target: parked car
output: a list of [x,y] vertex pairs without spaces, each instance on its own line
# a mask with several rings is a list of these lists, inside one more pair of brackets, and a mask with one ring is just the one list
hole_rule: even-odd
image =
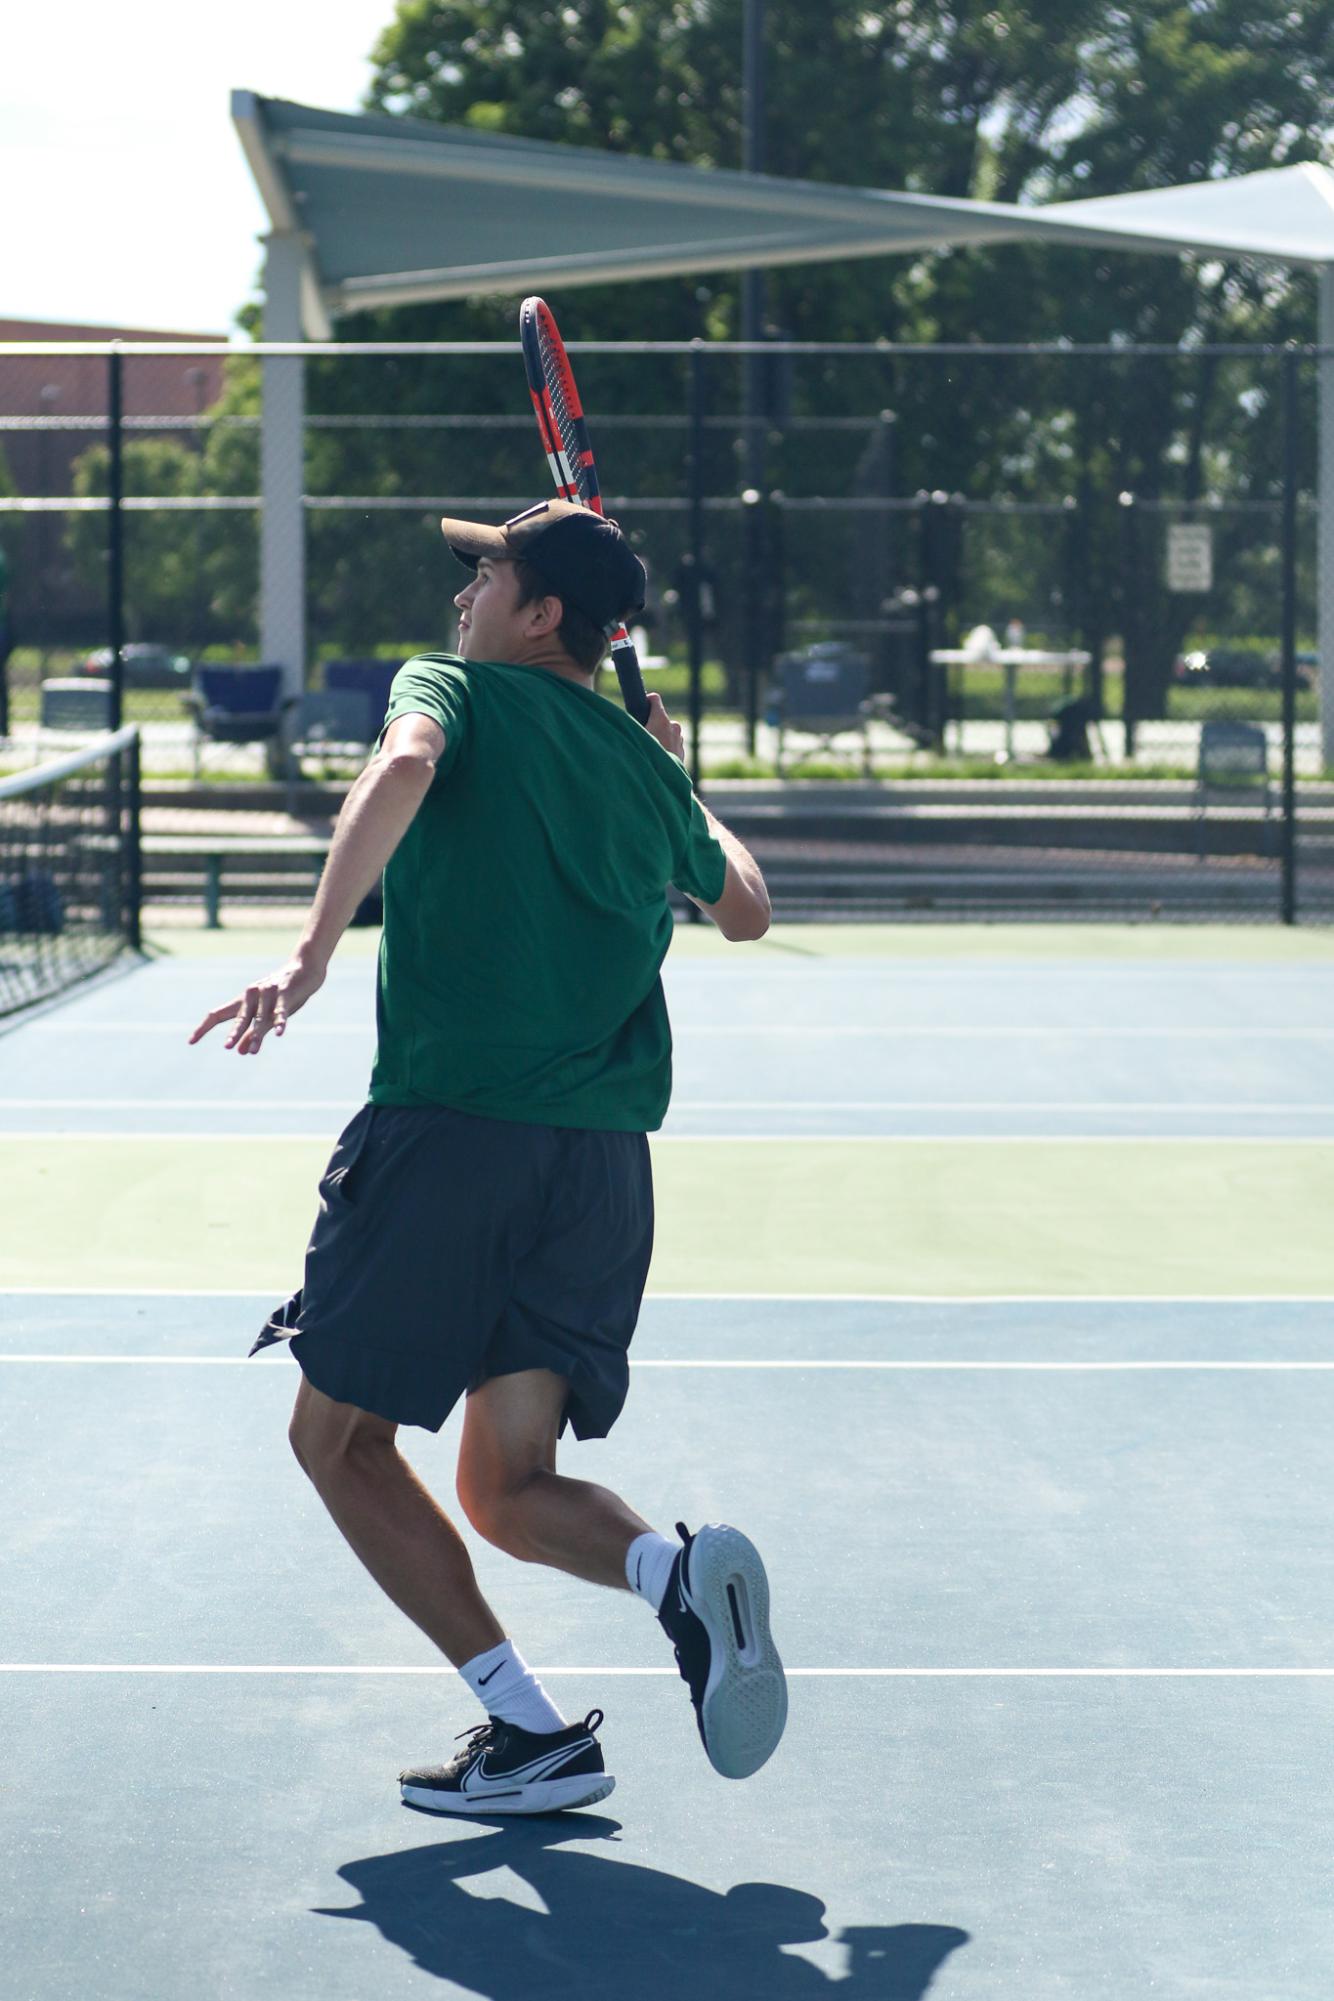
[[[1179,685],[1241,688],[1277,688],[1281,673],[1281,657],[1278,647],[1263,650],[1224,646],[1190,651],[1177,656],[1173,668],[1173,678]],[[1314,685],[1317,657],[1313,651],[1301,650],[1295,655],[1298,686],[1309,687]]]
[[[122,647],[123,686],[134,689],[178,689],[183,692],[191,686],[192,662],[187,656],[159,644],[135,643]],[[89,654],[81,665],[80,672],[89,676],[110,677],[112,662],[111,648],[99,648]]]

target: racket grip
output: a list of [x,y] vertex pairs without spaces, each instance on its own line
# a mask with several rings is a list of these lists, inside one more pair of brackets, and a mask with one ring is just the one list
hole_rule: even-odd
[[611,655],[627,713],[639,724],[646,724],[649,713],[649,699],[642,676],[635,647],[623,627],[611,640]]

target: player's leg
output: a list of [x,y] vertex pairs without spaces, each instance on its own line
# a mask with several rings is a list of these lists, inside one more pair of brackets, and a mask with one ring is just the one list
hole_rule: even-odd
[[569,1726],[515,1650],[479,1590],[470,1557],[455,1528],[397,1450],[394,1424],[333,1400],[303,1378],[291,1424],[292,1447],[344,1537],[384,1591],[454,1663],[488,1712],[461,1752],[440,1765],[409,1768],[399,1775],[403,1800],[441,1812],[530,1814],[588,1805],[606,1797],[614,1789],[596,1740],[598,1714]]
[[654,1535],[651,1526],[610,1489],[556,1472],[557,1441],[570,1387],[568,1379],[550,1370],[533,1369],[491,1377],[467,1398],[457,1477],[458,1496],[471,1523],[487,1540],[522,1561],[542,1563],[603,1586],[627,1589],[626,1552],[639,1537]]
[[632,1590],[649,1601],[671,1642],[695,1708],[701,1739],[714,1768],[730,1778],[747,1777],[768,1759],[784,1731],[787,1709],[785,1677],[769,1631],[767,1573],[750,1539],[726,1525],[708,1525],[692,1537],[678,1524],[683,1548],[659,1535],[613,1491],[556,1472],[557,1440],[571,1384],[553,1370],[526,1370],[489,1378],[467,1398],[458,1472],[458,1493],[471,1522],[486,1538],[520,1560],[548,1565],[595,1583]]
[[345,1539],[386,1594],[457,1667],[504,1641],[504,1631],[479,1591],[469,1553],[456,1529],[397,1449],[395,1424],[325,1395],[302,1377],[288,1434],[297,1457]]

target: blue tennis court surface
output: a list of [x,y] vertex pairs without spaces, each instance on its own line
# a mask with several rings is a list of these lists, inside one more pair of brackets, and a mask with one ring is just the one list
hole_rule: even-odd
[[[445,1752],[477,1715],[468,1692],[360,1572],[285,1447],[296,1369],[285,1354],[243,1359],[274,1294],[239,1266],[230,1285],[197,1291],[106,1282],[62,1242],[34,1283],[0,1293],[6,1770],[0,1777],[0,1898],[6,1911],[6,1991],[27,1998],[486,1996],[582,2001],[842,1996],[848,2001],[1086,2001],[1146,1995],[1225,2001],[1328,2001],[1334,1892],[1324,1851],[1334,1719],[1334,1360],[1327,1335],[1334,1279],[1294,1297],[1246,1293],[1224,1264],[1200,1272],[1191,1297],[1147,1296],[1126,1240],[1123,1287],[1050,1297],[1040,1269],[1001,1297],[777,1288],[758,1257],[734,1292],[650,1289],[627,1412],[608,1441],[571,1448],[565,1469],[608,1483],[658,1525],[734,1518],[765,1552],[793,1698],[787,1739],[756,1779],[732,1786],[709,1771],[664,1640],[645,1606],[474,1547],[482,1586],[569,1716],[600,1706],[615,1791],[600,1809],[527,1824],[440,1821],[397,1803],[399,1765]],[[984,1141],[1003,1178],[1007,1143],[1085,1140],[1127,1178],[1161,1146],[1214,1140],[1253,1161],[1317,1160],[1334,1140],[1334,965],[1229,960],[804,958],[742,953],[673,966],[678,1138],[707,1176],[711,1139],[747,1136],[819,1161],[828,1139],[864,1140],[868,1175],[895,1141]],[[363,1087],[371,1030],[369,963],[347,963],[281,1045],[249,1063],[183,1047],[192,1022],[254,965],[174,958],[99,987],[0,1040],[0,1192],[20,1214],[27,1155],[55,1174],[94,1135],[112,1191],[119,1134],[185,1163],[211,1133],[251,1141],[261,1197],[267,1135],[332,1135]],[[458,1419],[437,1438],[408,1433],[404,1450],[449,1508]],[[971,1219],[943,1216],[965,1270]]]

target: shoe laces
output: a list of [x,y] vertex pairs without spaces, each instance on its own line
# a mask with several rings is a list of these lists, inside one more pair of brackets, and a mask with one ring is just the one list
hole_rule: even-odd
[[[694,1538],[683,1522],[679,1521],[674,1525],[683,1545],[680,1562],[683,1571]],[[673,1651],[679,1677],[690,1687],[690,1678],[683,1661],[680,1647],[674,1644]],[[691,1688],[692,1702],[696,1700],[693,1688]]]

